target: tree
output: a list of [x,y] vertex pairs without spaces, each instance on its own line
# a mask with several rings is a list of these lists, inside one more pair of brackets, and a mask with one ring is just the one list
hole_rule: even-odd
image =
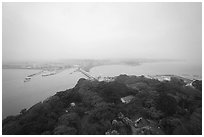
[[68,127],[64,125],[61,125],[57,127],[54,129],[54,135],[76,135],[77,134],[77,130],[76,129],[72,127]]
[[78,126],[80,121],[79,122],[80,118],[78,114],[73,112],[74,113],[71,113],[65,114],[60,117],[59,116],[58,124],[60,125],[64,125],[73,127],[77,127]]
[[202,80],[195,80],[192,84],[195,88],[201,91],[202,91]]
[[22,109],[20,112],[21,115],[25,114],[27,110],[28,109]]
[[166,115],[172,115],[176,112],[177,108],[177,104],[176,100],[172,97],[168,95],[164,94],[166,93],[161,93],[159,96],[158,100],[157,101],[157,108],[164,112]]

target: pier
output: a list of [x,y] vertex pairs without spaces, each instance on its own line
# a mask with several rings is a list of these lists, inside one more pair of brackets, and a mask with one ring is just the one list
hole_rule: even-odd
[[24,82],[26,82],[30,81],[32,77],[39,75],[44,72],[42,71],[35,73],[27,76],[24,80]]

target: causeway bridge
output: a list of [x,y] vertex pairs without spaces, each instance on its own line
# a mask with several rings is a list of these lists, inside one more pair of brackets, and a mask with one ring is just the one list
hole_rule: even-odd
[[97,79],[93,76],[84,70],[80,68],[79,69],[78,67],[76,71],[80,72],[88,78],[88,79],[93,80],[97,80],[98,82],[98,79]]

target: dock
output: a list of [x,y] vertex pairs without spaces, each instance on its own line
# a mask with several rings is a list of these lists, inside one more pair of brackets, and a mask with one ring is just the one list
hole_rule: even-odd
[[27,82],[31,80],[32,78],[33,77],[41,74],[42,73],[44,72],[42,71],[35,73],[27,76],[24,80],[24,82]]

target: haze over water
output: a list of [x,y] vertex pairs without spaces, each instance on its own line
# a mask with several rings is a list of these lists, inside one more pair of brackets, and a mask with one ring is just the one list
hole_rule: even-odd
[[[78,72],[70,74],[75,69],[69,69],[55,75],[47,77],[37,76],[32,78],[31,81],[24,83],[24,78],[28,75],[38,72],[40,70],[17,69],[3,69],[3,73],[2,88],[3,94],[2,98],[3,102],[3,118],[9,115],[13,115],[17,114],[24,108],[28,108],[37,103],[53,95],[57,92],[62,91],[74,87],[77,82],[80,78],[86,78],[85,76]],[[101,76],[117,76],[121,74],[134,75],[146,75],[169,74],[173,74],[182,76],[190,78],[202,79],[202,71],[200,66],[194,66],[184,63],[178,62],[180,63],[170,62],[164,62],[162,63],[148,63],[139,65],[134,67],[125,65],[107,65],[95,67],[90,70],[90,74],[96,77]]]
[[9,115],[14,115],[19,114],[20,111],[25,108],[29,109],[28,108],[37,103],[44,100],[49,97],[55,94],[56,92],[63,91],[70,88],[74,87],[79,78],[83,78],[84,76],[80,73],[78,73],[70,75],[69,73],[73,71],[73,69],[66,70],[59,74],[47,77],[37,76],[32,78],[32,80],[28,82],[24,82],[24,78],[28,75],[38,72],[39,72],[39,70],[17,69],[3,69],[2,86],[2,91],[3,111],[3,118],[4,118]]
[[2,29],[3,43],[3,62],[10,61],[35,61],[65,59],[75,58],[80,59],[98,59],[117,58],[121,59],[126,58],[142,58],[183,60],[192,63],[200,65],[202,56],[202,32],[201,25],[202,21],[201,14],[202,7],[201,3],[3,3]]
[[[174,74],[190,77],[194,75],[201,80],[202,70],[202,3],[2,3],[2,62],[30,62],[53,61],[67,59],[138,59],[173,60],[176,62],[168,62],[146,63],[134,67],[130,66],[118,65],[99,66],[91,69],[90,73],[96,76],[115,76],[120,74],[137,75]],[[9,115],[18,114],[21,109],[28,108],[39,101],[43,100],[61,90],[71,88],[75,85],[79,78],[84,77],[81,73],[70,75],[71,70],[66,70],[61,73],[47,77],[36,76],[29,83],[22,82],[26,76],[39,71],[37,70],[11,69],[3,69],[2,87],[3,113],[3,118]]]

